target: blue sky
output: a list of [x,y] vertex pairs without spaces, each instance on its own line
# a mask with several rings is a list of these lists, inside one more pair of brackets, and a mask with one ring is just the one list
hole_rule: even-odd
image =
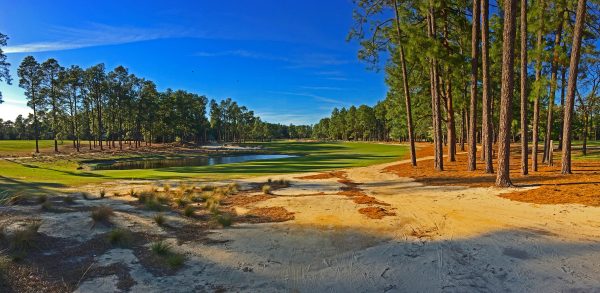
[[370,71],[357,58],[358,43],[347,43],[345,39],[352,24],[352,0],[294,0],[168,1],[26,1],[0,0],[0,31],[10,37],[8,47],[4,48],[12,65],[13,85],[0,84],[5,103],[0,105],[0,118],[13,119],[19,114],[28,113],[23,92],[18,86],[17,68],[24,56],[33,55],[38,61],[56,57],[63,66],[77,64],[85,67],[104,62],[109,70],[120,64],[129,68],[132,73],[155,81],[161,90],[168,88],[188,90],[215,99],[231,98],[252,109],[267,121],[286,123],[316,123],[319,119],[328,115],[333,108],[365,103],[372,104],[385,96],[386,88],[383,73]]

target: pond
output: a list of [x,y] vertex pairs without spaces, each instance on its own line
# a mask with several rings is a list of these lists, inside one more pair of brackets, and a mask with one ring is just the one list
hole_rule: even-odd
[[173,167],[198,166],[207,166],[223,164],[238,163],[250,161],[267,160],[297,157],[292,155],[274,154],[247,154],[243,155],[230,155],[208,156],[179,157],[173,158],[149,159],[131,159],[100,161],[102,160],[83,162],[89,165],[92,170],[119,170],[142,169],[155,169]]

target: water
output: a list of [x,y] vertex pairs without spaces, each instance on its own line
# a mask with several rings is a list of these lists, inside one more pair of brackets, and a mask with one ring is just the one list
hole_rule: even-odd
[[121,160],[103,161],[90,161],[86,163],[95,163],[90,167],[94,170],[118,170],[141,169],[153,169],[173,167],[196,166],[207,166],[223,164],[237,163],[251,161],[279,159],[297,157],[292,155],[272,154],[249,154],[245,155],[232,155],[210,156],[185,157],[179,158],[155,159]]

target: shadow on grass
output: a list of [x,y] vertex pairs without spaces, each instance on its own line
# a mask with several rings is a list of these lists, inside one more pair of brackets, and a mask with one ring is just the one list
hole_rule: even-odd
[[0,190],[5,190],[11,193],[23,193],[27,196],[36,196],[44,194],[51,194],[56,192],[52,189],[64,188],[68,186],[59,183],[43,182],[29,182],[3,176],[0,176]]

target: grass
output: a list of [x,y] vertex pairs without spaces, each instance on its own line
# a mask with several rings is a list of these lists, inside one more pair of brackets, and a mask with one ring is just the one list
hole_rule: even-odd
[[107,238],[108,242],[112,245],[122,247],[128,247],[133,241],[133,236],[131,232],[127,230],[119,228],[115,228],[108,233]]
[[264,194],[268,195],[272,194],[272,189],[270,185],[266,184],[264,185],[263,185],[261,189]]
[[36,222],[29,224],[22,229],[15,231],[10,239],[10,246],[11,250],[18,252],[24,252],[29,249],[33,248],[35,245],[35,240],[39,229],[42,223]]
[[155,222],[157,225],[162,227],[163,226],[166,224],[166,220],[165,216],[161,213],[157,213],[153,218]]
[[181,254],[175,253],[170,245],[163,241],[152,243],[150,248],[153,253],[157,256],[163,259],[166,264],[172,268],[176,268],[182,266],[185,261],[185,256]]
[[94,225],[98,223],[108,224],[110,222],[110,218],[114,215],[114,211],[110,207],[106,206],[99,206],[92,211],[90,216],[94,222]]
[[[0,154],[6,155],[11,154],[30,154],[35,152],[35,140],[2,140],[0,143]],[[38,144],[41,152],[44,149],[50,149],[54,150],[54,140],[39,140]],[[59,141],[59,149],[63,142]]]
[[195,212],[195,208],[193,206],[189,205],[185,207],[183,211],[184,216],[188,217],[192,217],[193,216]]
[[[280,153],[299,156],[289,158],[207,166],[174,167],[157,169],[131,170],[101,170],[95,171],[77,170],[80,164],[77,160],[65,158],[56,158],[50,161],[46,160],[11,161],[0,159],[0,169],[4,173],[0,177],[0,189],[13,191],[20,190],[25,190],[29,193],[49,192],[71,187],[118,180],[145,179],[156,180],[179,179],[196,179],[212,181],[270,175],[305,172],[313,172],[390,162],[406,156],[407,146],[369,143],[331,142],[327,143],[317,142],[306,142],[278,141],[274,142],[249,144],[253,146],[261,145],[266,150],[273,153]],[[0,141],[0,149],[9,149],[7,141]],[[166,189],[170,190],[171,186],[165,184]]]
[[217,214],[216,217],[217,222],[223,226],[224,227],[229,227],[231,226],[233,222],[233,218],[228,214]]

